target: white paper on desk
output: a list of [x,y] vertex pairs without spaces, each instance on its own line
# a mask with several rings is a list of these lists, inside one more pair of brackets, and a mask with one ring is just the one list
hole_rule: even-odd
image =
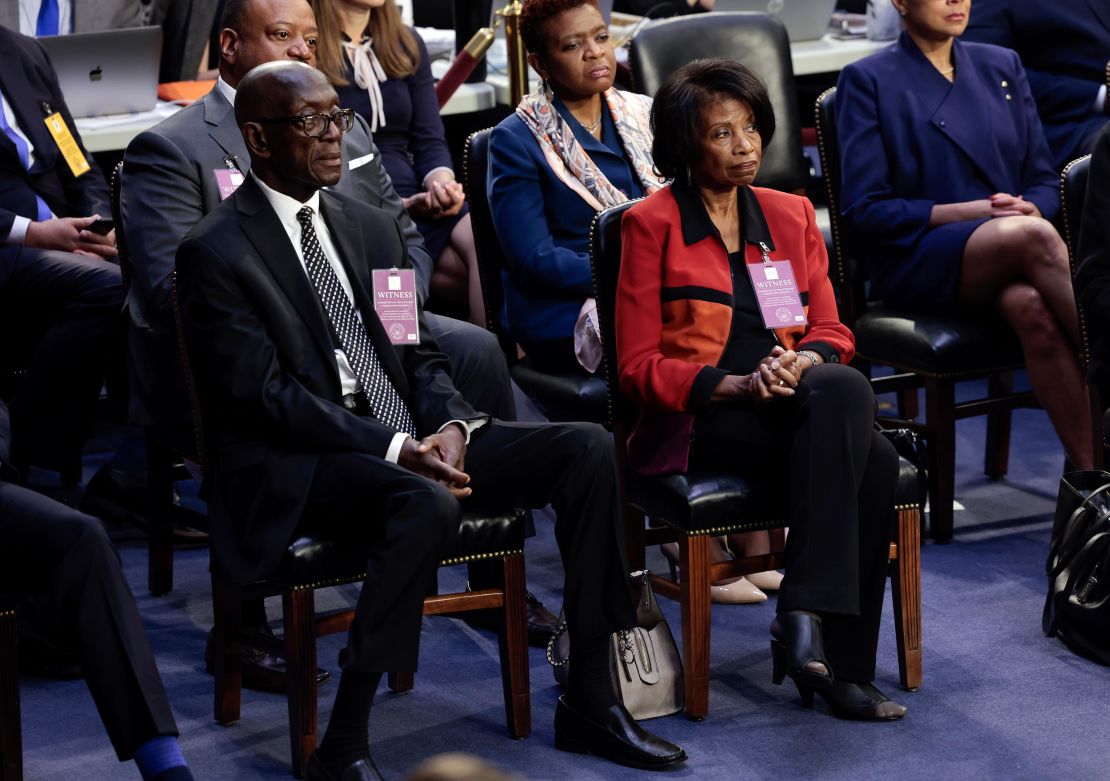
[[83,118],[76,120],[79,128],[82,132],[113,128],[113,127],[132,124],[144,118],[149,118],[154,120],[151,124],[180,110],[181,106],[174,103],[158,100],[155,108],[148,111],[117,114]]

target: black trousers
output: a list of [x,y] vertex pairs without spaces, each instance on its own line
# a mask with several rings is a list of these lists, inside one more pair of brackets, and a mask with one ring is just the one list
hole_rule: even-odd
[[783,510],[788,516],[790,529],[785,553],[786,573],[778,598],[778,611],[807,610],[822,615],[826,656],[837,678],[864,683],[873,679],[897,483],[898,459],[892,445],[874,429],[876,403],[868,381],[860,372],[842,365],[824,364],[805,372],[794,396],[764,404],[718,404],[696,421],[693,456],[695,462],[757,475],[779,482]]
[[106,350],[113,336],[121,337],[122,281],[119,266],[105,260],[63,252],[8,247],[0,248],[0,327],[2,335],[0,369],[27,368],[28,374],[11,404],[13,460],[57,470],[75,463],[91,425],[93,409],[104,375]]
[[[475,506],[539,508],[551,503],[557,515],[555,533],[566,573],[564,599],[571,639],[592,640],[634,625],[635,617],[627,585],[621,539],[617,475],[612,441],[607,431],[593,424],[537,424],[493,422],[473,435],[465,464],[474,494],[466,502]],[[356,672],[400,672],[416,670],[423,598],[433,589],[437,563],[449,549],[458,529],[463,507],[443,486],[376,457],[351,452],[321,455],[312,486],[303,525],[338,535],[367,548],[367,574],[356,608],[343,667]]]
[[118,555],[99,521],[17,485],[0,482],[0,592],[47,594],[55,604],[75,648],[90,691],[118,758],[130,759],[138,747],[155,736],[179,734],[133,597],[121,571]]
[[467,401],[477,410],[503,421],[516,421],[516,409],[511,387],[511,381],[504,355],[494,334],[474,324],[432,313],[424,313],[428,326],[440,349],[449,359],[453,384]]

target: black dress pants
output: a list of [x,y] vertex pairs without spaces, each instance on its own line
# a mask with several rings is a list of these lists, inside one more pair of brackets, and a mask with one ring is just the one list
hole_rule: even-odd
[[440,349],[449,359],[453,384],[474,409],[500,420],[511,421],[516,420],[516,411],[507,364],[497,339],[493,333],[471,323],[426,312],[425,317],[432,335]]
[[122,574],[118,554],[99,521],[18,485],[0,483],[0,593],[49,594],[77,651],[86,682],[119,760],[129,760],[139,746],[156,736],[179,734],[134,599]]
[[92,421],[93,409],[104,375],[106,350],[113,335],[121,336],[121,312],[124,299],[120,267],[105,260],[64,252],[5,246],[0,249],[0,349],[2,368],[25,368],[29,371],[11,405],[13,460],[59,470],[75,464]]
[[763,477],[780,484],[781,506],[789,520],[785,575],[778,598],[778,611],[806,610],[821,614],[826,655],[837,679],[864,683],[873,679],[898,475],[898,457],[892,445],[874,427],[876,405],[869,381],[858,371],[840,364],[822,364],[804,373],[794,396],[761,404],[716,404],[696,421],[693,454],[694,462]]
[[[594,424],[538,424],[493,422],[474,433],[464,464],[474,493],[465,501],[476,508],[541,507],[551,503],[557,515],[555,533],[566,573],[564,600],[571,637],[589,641],[634,625],[635,618],[628,587],[621,541],[617,472],[611,436]],[[367,548],[367,573],[350,633],[344,669],[356,672],[402,672],[416,670],[423,598],[432,590],[438,561],[447,553],[458,530],[463,506],[441,485],[374,456],[352,453],[322,454],[313,480],[303,525],[330,533]]]

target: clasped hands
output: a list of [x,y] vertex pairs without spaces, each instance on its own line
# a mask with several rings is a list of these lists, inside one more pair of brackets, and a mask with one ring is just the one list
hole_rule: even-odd
[[456,215],[461,210],[465,200],[465,195],[462,185],[452,179],[448,180],[433,179],[429,182],[425,191],[404,199],[404,206],[412,216],[424,219],[438,219]]
[[100,219],[100,214],[86,217],[62,217],[30,222],[24,240],[24,246],[33,248],[71,252],[76,254],[104,258],[114,258],[118,254],[114,229],[104,236],[87,229]]
[[762,359],[754,372],[744,375],[727,375],[718,385],[712,397],[713,401],[749,401],[766,402],[778,398],[792,396],[804,370],[811,365],[810,359],[800,361],[798,354],[776,345],[768,356]]
[[415,473],[442,484],[459,500],[472,494],[472,490],[468,485],[471,477],[463,471],[466,452],[466,439],[458,424],[450,424],[438,433],[430,435],[419,441],[411,437],[407,439],[402,446],[398,459],[399,465]]
[[1014,216],[1039,216],[1039,211],[1035,204],[1026,200],[1020,195],[1013,195],[1005,193],[996,193],[985,199],[988,206],[987,211],[983,216],[994,218]]

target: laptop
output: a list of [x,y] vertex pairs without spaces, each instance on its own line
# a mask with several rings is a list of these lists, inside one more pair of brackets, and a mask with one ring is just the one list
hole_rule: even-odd
[[156,105],[162,38],[162,27],[151,26],[95,32],[41,37],[36,39],[43,45],[56,72],[68,108],[75,119],[152,110]]
[[724,12],[739,11],[764,13],[778,17],[785,27],[791,42],[815,40],[823,37],[827,31],[837,0],[716,0],[714,10]]

